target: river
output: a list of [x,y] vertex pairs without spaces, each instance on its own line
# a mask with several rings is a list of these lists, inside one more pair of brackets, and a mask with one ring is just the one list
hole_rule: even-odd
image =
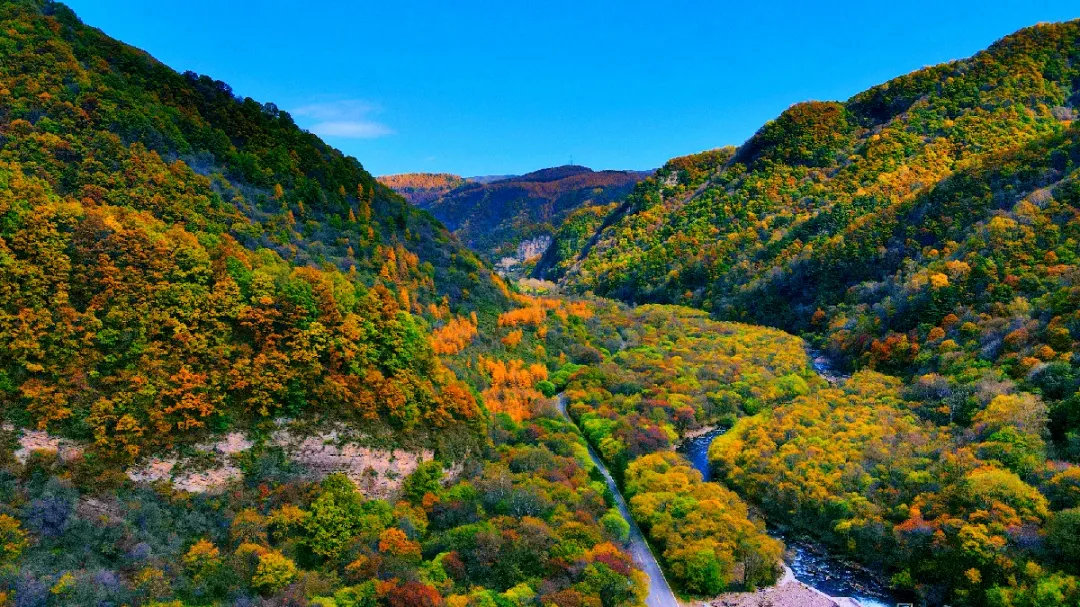
[[828,355],[820,351],[813,349],[808,349],[808,355],[810,359],[811,366],[817,373],[831,384],[835,385],[843,383],[849,377],[837,369],[835,365]]
[[[834,597],[844,596],[855,598],[866,607],[892,607],[904,599],[889,589],[874,572],[860,567],[856,567],[829,555],[823,548],[802,538],[789,538],[773,529],[772,534],[785,541],[786,548],[785,561],[799,581]],[[708,451],[713,440],[728,429],[720,428],[703,435],[685,440],[677,449],[708,480],[712,480]],[[829,359],[819,352],[811,350],[810,355],[813,369],[832,384],[842,383],[848,378],[837,371]]]

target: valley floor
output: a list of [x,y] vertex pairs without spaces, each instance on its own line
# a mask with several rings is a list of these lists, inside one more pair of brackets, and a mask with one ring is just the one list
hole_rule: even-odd
[[[656,558],[633,518],[626,502],[612,476],[601,459],[590,445],[589,453],[594,463],[601,471],[620,512],[631,525],[628,549],[636,563],[649,578],[649,593],[645,603],[649,607],[863,607],[863,602],[847,597],[832,597],[796,579],[793,570],[785,564],[783,576],[772,586],[753,592],[731,592],[722,594],[711,600],[680,601],[675,596],[668,583]],[[557,396],[557,407],[564,417],[571,419],[566,410],[566,397],[561,394]],[[716,431],[714,427],[707,430],[706,434]]]

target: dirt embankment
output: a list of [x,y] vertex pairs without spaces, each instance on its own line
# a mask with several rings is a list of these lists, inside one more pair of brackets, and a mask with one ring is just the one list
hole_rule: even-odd
[[[423,462],[433,459],[431,450],[411,451],[369,447],[343,438],[343,433],[333,430],[315,435],[299,436],[283,426],[268,440],[271,446],[281,447],[289,458],[308,470],[315,479],[339,472],[349,477],[367,498],[387,498],[398,492],[405,478]],[[162,481],[170,482],[176,489],[194,493],[222,491],[230,482],[241,479],[243,474],[232,457],[252,447],[253,443],[243,433],[231,432],[214,442],[197,445],[195,449],[202,454],[197,463],[178,456],[161,456],[148,458],[127,470],[127,476],[136,482],[147,483]],[[53,451],[63,461],[79,457],[84,446],[74,441],[54,436],[42,431],[24,430],[20,435],[14,455],[18,461],[25,463],[33,451]]]

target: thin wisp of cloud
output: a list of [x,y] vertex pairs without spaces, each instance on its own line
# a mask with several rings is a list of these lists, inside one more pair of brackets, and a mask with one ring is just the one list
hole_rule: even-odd
[[307,118],[315,122],[307,127],[314,134],[322,136],[362,139],[371,139],[393,134],[393,130],[384,124],[370,118],[371,114],[377,113],[380,109],[377,105],[361,100],[340,100],[309,104],[292,110],[292,115]]

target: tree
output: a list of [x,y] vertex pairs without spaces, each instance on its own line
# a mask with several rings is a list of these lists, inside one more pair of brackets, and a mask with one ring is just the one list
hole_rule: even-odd
[[419,562],[421,555],[421,549],[418,543],[408,539],[408,537],[402,530],[395,527],[391,527],[383,531],[379,537],[378,548],[380,553],[391,556],[402,558],[414,562]]
[[1048,546],[1059,563],[1074,573],[1080,573],[1080,522],[1080,508],[1072,508],[1054,513],[1048,521],[1046,526],[1047,534],[1046,540]]
[[696,594],[706,596],[713,596],[720,593],[726,588],[725,571],[730,572],[733,563],[721,564],[713,548],[709,547],[695,550],[690,550],[684,559],[680,559],[680,568],[684,573],[684,582],[688,590]]
[[600,520],[601,524],[608,535],[619,542],[625,542],[629,539],[630,525],[616,509],[609,509]]
[[183,556],[183,565],[188,574],[197,581],[212,577],[222,565],[220,550],[206,538],[201,538],[193,544]]
[[443,466],[437,460],[420,463],[417,467],[405,480],[402,487],[403,496],[412,504],[417,505],[423,501],[425,495],[429,493],[437,495],[441,489],[441,481],[443,477]]
[[266,595],[273,594],[279,591],[289,584],[297,576],[297,569],[294,562],[277,551],[268,551],[258,557],[258,563],[251,581],[253,587]]
[[352,482],[342,474],[332,474],[323,481],[321,493],[312,504],[304,523],[307,544],[314,553],[331,561],[336,560],[361,530],[362,519],[364,515],[363,501]]
[[26,532],[22,529],[18,520],[6,514],[0,514],[0,562],[5,564],[14,562],[28,545],[28,538]]
[[389,607],[439,607],[442,603],[442,599],[437,590],[430,586],[416,581],[408,581],[403,584],[392,589],[386,594],[386,600]]

